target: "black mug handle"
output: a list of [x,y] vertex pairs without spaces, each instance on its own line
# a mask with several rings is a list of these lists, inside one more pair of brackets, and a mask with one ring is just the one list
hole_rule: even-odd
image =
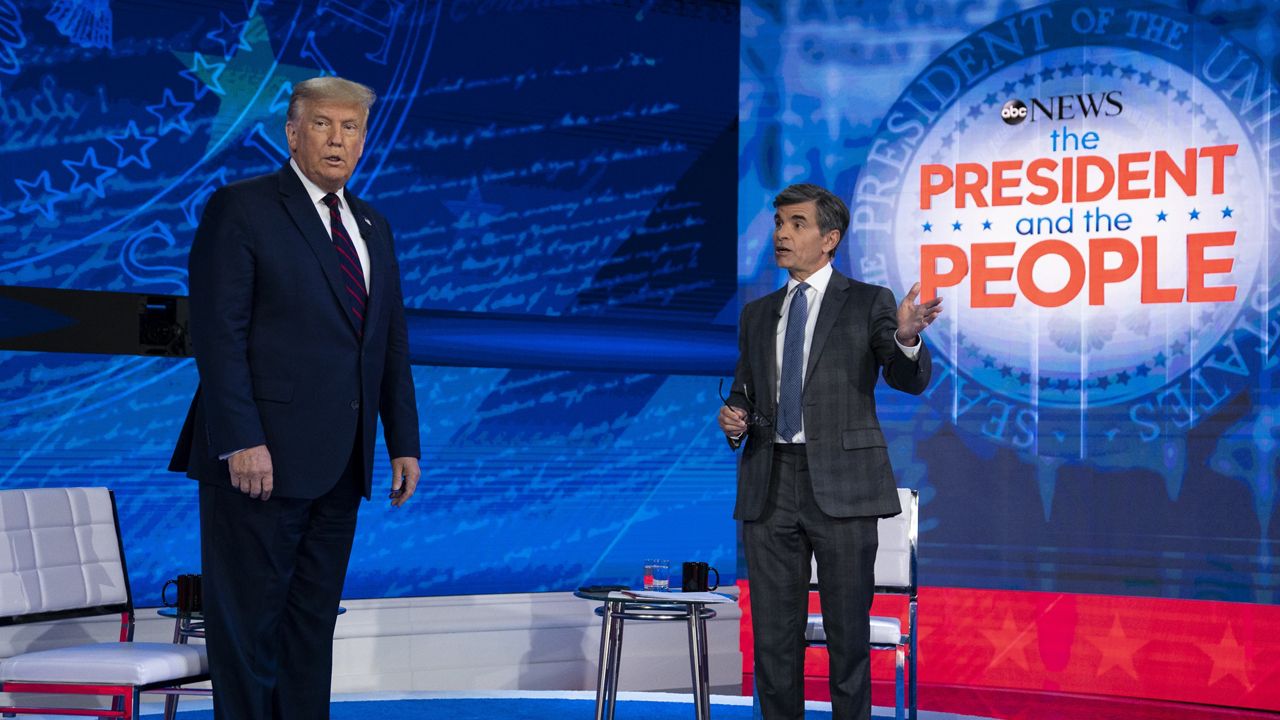
[[[171,602],[166,598],[168,586],[173,585],[176,589],[178,585],[178,579],[169,579],[164,585],[162,589],[162,597],[161,595],[162,604],[166,607],[176,607],[177,601],[177,597]],[[178,594],[176,590],[175,597]]]
[[715,574],[715,580],[714,584],[709,587],[707,591],[713,591],[718,589],[720,580],[718,570],[713,567],[708,567],[708,571]]

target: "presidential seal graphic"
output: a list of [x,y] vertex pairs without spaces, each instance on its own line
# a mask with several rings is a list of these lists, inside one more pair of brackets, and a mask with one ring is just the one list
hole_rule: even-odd
[[1001,19],[956,44],[921,72],[892,106],[872,143],[853,198],[854,266],[870,279],[897,289],[921,280],[923,297],[942,296],[946,310],[928,336],[938,362],[928,398],[965,433],[1046,458],[1085,459],[1105,466],[1108,457],[1142,457],[1141,446],[1150,445],[1148,466],[1170,478],[1183,470],[1178,442],[1264,371],[1275,338],[1274,202],[1267,170],[1273,124],[1280,110],[1270,76],[1250,53],[1201,20],[1163,7],[1123,3],[1093,6],[1056,2]]

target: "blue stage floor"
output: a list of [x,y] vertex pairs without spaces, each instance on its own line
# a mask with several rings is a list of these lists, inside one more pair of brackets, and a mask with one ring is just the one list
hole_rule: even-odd
[[[335,696],[332,711],[332,720],[560,720],[589,720],[594,717],[594,692],[510,691],[506,692],[429,692]],[[620,693],[616,720],[690,720],[694,715],[691,696],[674,693]],[[750,720],[752,716],[751,697],[712,695],[712,716],[717,720]],[[204,720],[212,718],[208,701],[201,699],[183,699],[178,717],[182,720]],[[830,703],[808,702],[806,717],[815,720],[831,717]],[[971,716],[921,711],[920,720],[987,720]],[[873,714],[876,719],[893,717],[893,709],[876,707]],[[159,713],[146,713],[149,718]]]

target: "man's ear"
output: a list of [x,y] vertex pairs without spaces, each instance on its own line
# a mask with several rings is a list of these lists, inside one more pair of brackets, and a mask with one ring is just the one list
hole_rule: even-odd
[[834,256],[834,252],[841,240],[841,233],[838,229],[834,229],[824,234],[822,247],[825,253],[829,256]]

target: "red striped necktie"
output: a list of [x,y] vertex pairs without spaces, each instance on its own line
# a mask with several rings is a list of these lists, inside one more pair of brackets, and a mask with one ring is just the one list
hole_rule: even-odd
[[342,271],[345,288],[349,300],[348,305],[356,321],[356,328],[362,332],[366,304],[368,296],[363,273],[356,249],[341,218],[339,209],[340,201],[336,194],[331,193],[324,196],[322,200],[330,209],[330,222],[331,238],[338,257],[339,264]]

